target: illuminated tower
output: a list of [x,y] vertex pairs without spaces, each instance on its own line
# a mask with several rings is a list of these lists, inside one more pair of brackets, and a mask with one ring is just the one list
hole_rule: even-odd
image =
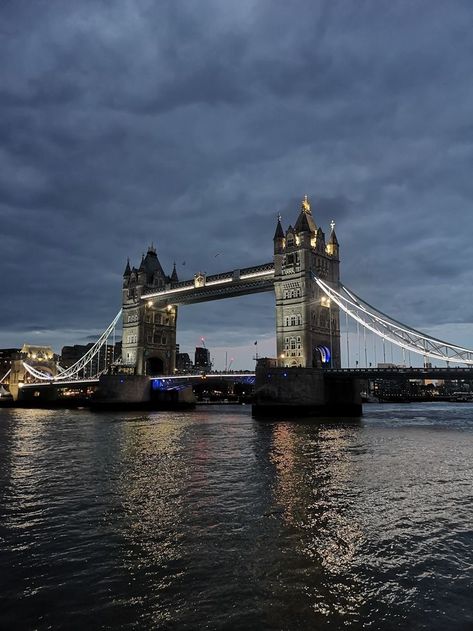
[[175,368],[177,307],[141,299],[144,294],[170,288],[171,284],[178,281],[175,265],[171,277],[165,275],[157,256],[155,248],[151,246],[143,257],[139,268],[131,268],[128,260],[123,277],[123,326],[122,349],[122,367],[125,372],[141,375],[146,374],[151,375],[172,374]]
[[319,366],[340,367],[340,318],[338,306],[331,302],[319,288],[314,279],[316,275],[338,290],[339,281],[339,246],[332,221],[331,234],[327,244],[322,229],[316,226],[307,196],[304,197],[300,212],[294,227],[290,226],[284,231],[279,217],[274,238],[275,291],[276,299],[276,321],[278,366],[289,366],[315,367]]

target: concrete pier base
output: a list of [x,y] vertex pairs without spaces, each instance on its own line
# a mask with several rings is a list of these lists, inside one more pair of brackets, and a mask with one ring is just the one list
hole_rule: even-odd
[[158,391],[152,389],[150,377],[133,375],[103,375],[100,379],[98,391],[91,402],[91,407],[96,410],[171,410],[194,409],[196,401],[191,386],[178,390]]
[[255,389],[252,408],[253,416],[263,418],[285,417],[289,418],[308,417],[358,417],[362,415],[362,409],[361,398],[357,381],[350,377],[339,376],[333,377],[325,373],[322,369],[314,368],[290,368],[270,367],[263,365],[256,368]]

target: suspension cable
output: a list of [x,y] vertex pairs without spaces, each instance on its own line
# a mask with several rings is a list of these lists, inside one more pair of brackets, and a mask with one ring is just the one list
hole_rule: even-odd
[[[384,314],[364,301],[341,284],[341,288],[347,296],[341,294],[319,278],[313,275],[315,281],[321,290],[355,321],[384,340],[401,348],[426,356],[444,361],[456,361],[469,365],[473,365],[473,351],[429,336],[405,325]],[[383,354],[385,359],[385,347],[383,343]]]
[[97,365],[97,369],[100,373],[100,368],[99,357],[100,351],[114,330],[122,313],[121,309],[110,324],[91,348],[76,362],[71,366],[61,372],[57,375],[53,376],[38,370],[25,362],[22,362],[24,367],[31,375],[40,380],[55,381],[69,380],[77,376],[81,370],[84,370],[84,375],[86,375],[87,365],[89,365],[90,376],[92,376],[92,361],[98,354]]

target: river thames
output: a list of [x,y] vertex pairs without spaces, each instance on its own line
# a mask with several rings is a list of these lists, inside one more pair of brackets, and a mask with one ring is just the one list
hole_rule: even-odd
[[252,420],[249,406],[203,406],[190,413],[92,413],[88,411],[0,410],[0,503],[1,629],[173,629],[296,630],[355,629],[462,630],[473,629],[473,404],[366,405],[362,421],[345,423],[262,423]]

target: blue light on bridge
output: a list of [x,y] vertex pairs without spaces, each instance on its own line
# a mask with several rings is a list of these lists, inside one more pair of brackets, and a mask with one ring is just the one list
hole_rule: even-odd
[[213,381],[213,380],[217,381],[221,380],[228,381],[245,385],[254,385],[255,381],[255,374],[216,374],[209,373],[211,374],[200,375],[185,375],[170,377],[164,377],[151,379],[151,386],[153,390],[159,390],[161,391],[181,389],[190,385],[201,383],[203,379]]
[[329,364],[331,359],[331,353],[330,349],[326,346],[318,346],[317,345],[316,350],[318,350],[320,354],[322,363],[325,364]]
[[161,390],[159,391],[169,390],[173,388],[174,387],[172,382],[170,379],[166,379],[162,378],[163,379],[153,379],[151,383],[152,385],[152,389],[155,390]]

